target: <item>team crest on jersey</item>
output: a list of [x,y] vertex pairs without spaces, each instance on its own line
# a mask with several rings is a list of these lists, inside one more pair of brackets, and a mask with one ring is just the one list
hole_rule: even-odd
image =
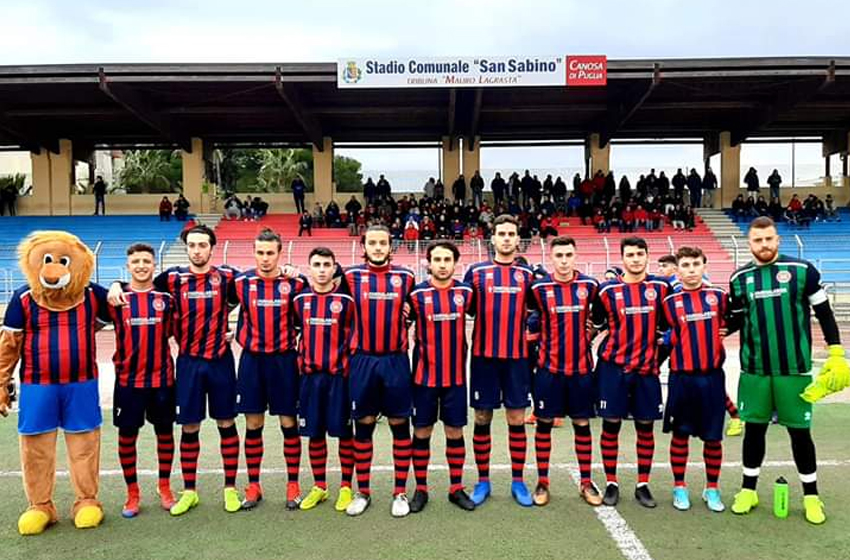
[[652,288],[648,288],[645,292],[645,297],[648,301],[652,301],[656,300],[657,296],[657,292]]
[[337,301],[333,301],[330,305],[330,308],[331,312],[336,313],[340,313],[342,310],[342,306],[341,302]]
[[454,303],[459,306],[464,304],[465,300],[465,298],[460,294],[456,294],[453,299]]
[[291,289],[290,285],[287,283],[281,283],[279,286],[279,290],[280,294],[285,295],[290,293]]
[[786,283],[790,281],[792,277],[791,273],[786,270],[782,270],[776,273],[776,280],[781,283]]
[[403,282],[401,278],[397,276],[393,276],[391,279],[391,283],[395,288],[401,287]]
[[361,276],[360,283],[363,284],[368,284],[369,282],[369,278],[366,276]]
[[621,300],[625,298],[621,292],[617,292],[614,294],[615,300]]
[[581,299],[584,299],[588,297],[588,292],[586,288],[580,287],[579,287],[576,292],[577,297]]
[[165,308],[165,302],[161,299],[156,299],[151,303],[155,311],[162,312]]
[[432,296],[425,296],[424,298],[424,302],[425,304],[429,304],[433,303],[433,299]]
[[212,286],[216,286],[220,285],[221,281],[221,279],[218,274],[214,274],[210,276],[209,281]]
[[525,279],[524,275],[520,272],[518,271],[514,273],[514,278],[517,283],[523,283]]
[[710,305],[716,305],[718,302],[717,298],[713,295],[710,294],[706,296],[706,302]]
[[493,280],[494,278],[494,273],[492,272],[489,272],[485,273],[485,279],[489,280]]
[[684,306],[683,302],[676,300],[674,306],[676,308],[683,308]]
[[311,310],[311,302],[307,301],[304,304],[304,310],[307,311]]
[[258,289],[256,284],[250,284],[249,287],[249,292],[256,292],[257,290]]

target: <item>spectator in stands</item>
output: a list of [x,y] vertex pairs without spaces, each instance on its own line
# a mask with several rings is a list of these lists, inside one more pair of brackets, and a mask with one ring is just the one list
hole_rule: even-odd
[[393,243],[395,247],[403,240],[404,232],[400,219],[396,218],[390,227],[390,232]]
[[773,169],[772,174],[768,177],[767,182],[769,186],[771,199],[772,197],[780,198],[780,190],[782,179],[777,169]]
[[757,216],[765,216],[769,215],[769,207],[764,197],[760,195],[759,196],[755,204],[755,210]]
[[297,213],[302,213],[306,211],[305,204],[305,199],[306,187],[301,177],[296,177],[291,184],[291,189],[292,191]]
[[835,206],[835,203],[832,194],[827,194],[825,198],[824,206],[825,214],[825,221],[841,221],[840,216]]
[[427,198],[434,198],[434,191],[436,183],[434,178],[430,177],[428,181],[425,184],[423,190],[424,193]]
[[314,206],[312,218],[313,218],[313,223],[318,227],[322,227],[325,221],[325,217],[321,203],[317,201]]
[[692,168],[688,177],[687,182],[690,198],[690,206],[698,209],[701,205],[702,193],[702,180],[696,170],[697,169]]
[[687,183],[687,179],[683,173],[681,168],[677,168],[677,172],[674,176],[671,181],[673,189],[674,198],[678,199],[683,198],[684,194],[684,189]]
[[810,194],[803,203],[803,211],[807,219],[811,222],[822,220],[824,214],[823,205],[821,201],[813,194]]
[[611,229],[611,225],[609,220],[601,208],[596,211],[596,212],[593,218],[593,223],[598,233],[610,233]]
[[575,193],[579,192],[582,181],[582,177],[581,177],[580,173],[576,173],[573,178],[573,185],[572,192],[576,192]]
[[[744,178],[744,182],[747,186],[747,191],[750,193],[759,193],[760,187],[759,178],[756,170],[754,167],[750,167]],[[756,196],[755,194],[752,196]]]
[[367,205],[374,204],[377,198],[377,188],[373,181],[371,177],[368,177],[366,182],[364,185],[364,198]]
[[242,216],[242,205],[240,200],[235,194],[231,194],[224,202],[224,217],[229,220],[239,220]]
[[581,220],[582,225],[587,225],[591,224],[592,217],[594,214],[594,209],[592,204],[590,198],[585,198],[581,200],[581,204],[578,210],[578,215]]
[[661,171],[657,180],[656,185],[657,195],[661,197],[665,197],[669,194],[670,190],[670,180],[666,175],[664,171]]
[[696,227],[697,217],[696,211],[694,207],[689,206],[685,208],[685,224],[687,231],[691,232]]
[[442,181],[439,179],[435,182],[434,197],[433,197],[435,201],[440,201],[444,200],[445,196],[445,187]]
[[792,199],[790,200],[785,212],[785,219],[791,224],[796,226],[801,225],[809,225],[808,221],[803,213],[803,205],[797,194],[793,194]]
[[16,216],[16,201],[18,196],[18,192],[16,186],[10,183],[0,193],[0,216],[4,215],[4,209],[7,208],[10,216]]
[[266,216],[268,212],[269,204],[258,196],[252,198],[252,200],[250,204],[254,215],[256,219]]
[[643,227],[647,231],[652,231],[649,223],[649,216],[647,211],[642,205],[638,205],[634,211],[635,227],[637,228],[635,229]]
[[540,222],[540,235],[544,240],[549,236],[558,236],[558,231],[555,220],[551,215],[543,215],[543,216]]
[[174,204],[174,214],[175,218],[179,221],[186,221],[188,216],[188,211],[191,205],[181,192],[178,197]]
[[602,193],[605,200],[609,200],[613,199],[616,194],[617,186],[613,171],[609,171],[605,178],[605,181]]
[[420,225],[420,239],[426,241],[430,241],[436,238],[437,233],[437,229],[436,224],[431,218],[431,216],[424,216]]
[[476,170],[473,176],[470,180],[470,188],[472,192],[472,199],[473,203],[476,207],[480,207],[483,202],[484,181],[480,174],[479,170]]
[[663,231],[664,226],[665,222],[665,217],[659,206],[657,206],[651,210],[649,214],[649,220],[652,226],[652,230],[657,231]]
[[464,235],[464,226],[461,220],[455,219],[452,225],[452,235],[455,240],[462,240]]
[[305,209],[299,219],[299,231],[298,235],[300,238],[305,230],[309,236],[312,236],[312,228],[313,220],[310,214]]
[[159,213],[160,221],[170,221],[173,208],[171,201],[169,200],[167,196],[163,196],[163,197],[159,205]]
[[572,216],[577,216],[579,212],[579,208],[582,206],[582,201],[576,190],[570,193],[570,194],[566,204],[566,215],[571,217]]
[[627,176],[623,175],[620,180],[618,188],[619,198],[626,204],[630,201],[632,188]]
[[758,216],[755,206],[755,201],[753,196],[749,196],[746,200],[745,205],[745,212],[748,219],[752,219]]
[[382,173],[378,180],[377,186],[377,196],[382,199],[387,199],[391,198],[391,186],[389,182]]
[[768,207],[769,214],[776,223],[782,221],[784,211],[779,197],[773,197]]
[[652,194],[653,196],[657,195],[657,177],[655,173],[655,169],[654,168],[650,170],[650,173],[645,177],[646,187],[645,194]]
[[677,204],[673,212],[672,220],[672,224],[675,230],[680,231],[684,230],[685,228],[687,216],[686,212],[682,204]]
[[107,188],[102,176],[98,175],[93,186],[93,192],[95,199],[95,206],[94,215],[100,214],[105,215],[105,196]]
[[491,189],[493,193],[494,200],[494,204],[498,204],[503,201],[505,192],[507,186],[504,180],[499,172],[496,172],[494,177],[491,182]]
[[718,185],[717,179],[711,168],[707,167],[702,183],[703,191],[703,207],[708,208],[713,208],[713,198],[714,192]]
[[466,192],[466,182],[463,174],[460,174],[454,182],[452,186],[452,195],[456,203],[457,202],[462,202],[465,200]]
[[349,201],[346,203],[345,208],[347,214],[347,218],[349,223],[354,223],[358,214],[363,209],[361,204],[355,195],[352,195]]
[[745,221],[747,220],[746,203],[743,194],[739,194],[733,202],[732,204],[732,208],[735,219],[736,222]]
[[631,206],[626,206],[623,210],[621,214],[620,232],[635,232],[635,217],[634,212]]
[[409,244],[411,244],[419,239],[419,225],[414,219],[409,219],[406,224],[404,229],[403,236],[403,240]]

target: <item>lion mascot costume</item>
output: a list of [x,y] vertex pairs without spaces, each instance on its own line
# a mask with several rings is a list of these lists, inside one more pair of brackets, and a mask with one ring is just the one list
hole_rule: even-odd
[[97,527],[103,519],[102,506],[98,500],[101,410],[99,405],[95,340],[95,332],[109,320],[105,288],[90,282],[95,256],[76,236],[60,231],[36,231],[18,245],[19,265],[28,283],[15,291],[8,305],[0,335],[0,414],[8,416],[10,401],[7,386],[16,365],[20,360],[20,385],[18,423],[23,483],[29,507],[19,518],[18,529],[23,536],[39,534],[59,519],[53,500],[56,465],[57,432],[61,428],[64,432],[71,481],[76,498],[72,510],[75,526],[80,529]]

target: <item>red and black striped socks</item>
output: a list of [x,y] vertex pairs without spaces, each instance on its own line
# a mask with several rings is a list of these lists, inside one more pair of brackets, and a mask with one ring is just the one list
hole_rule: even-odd
[[706,488],[717,488],[719,479],[723,456],[722,445],[721,441],[709,441],[704,442],[703,453],[706,471]]
[[406,492],[406,484],[409,472],[412,453],[412,442],[410,432],[410,427],[406,418],[403,423],[397,424],[390,424],[393,440],[393,460],[395,477],[395,481],[393,494],[398,495]]
[[139,490],[137,476],[137,453],[136,446],[138,435],[138,430],[123,428],[119,430],[118,454],[125,482],[128,488],[128,492],[138,494]]
[[326,474],[327,458],[328,454],[327,443],[325,436],[318,438],[310,438],[309,443],[309,453],[311,468],[314,479],[314,485],[322,489],[327,489]]
[[428,485],[427,481],[428,473],[428,468],[430,460],[430,437],[424,438],[420,438],[414,435],[413,440],[413,466],[416,482],[416,490],[420,490],[426,492],[428,491]]
[[370,490],[371,466],[373,454],[373,435],[376,424],[366,424],[358,422],[355,427],[354,448],[354,457],[357,475],[358,490],[361,494],[370,495]]
[[689,450],[689,436],[684,434],[674,433],[670,445],[670,462],[675,486],[686,486],[685,479]]
[[287,469],[287,479],[289,483],[298,483],[302,449],[300,437],[296,426],[285,427],[281,426],[282,433],[284,438],[283,447],[284,456]]
[[553,422],[544,422],[538,419],[535,434],[535,450],[538,474],[538,483],[549,487],[549,470],[550,458],[552,446],[551,433],[553,426]]
[[185,490],[195,490],[196,486],[197,470],[198,460],[200,451],[199,432],[189,432],[183,431],[181,435],[180,448],[180,455],[181,471]]
[[170,480],[175,448],[175,443],[173,433],[173,429],[171,425],[165,426],[154,426],[157,440],[156,447],[158,462],[158,476],[159,486],[168,488],[170,485]]
[[591,428],[589,424],[583,425],[573,424],[575,452],[579,468],[580,476],[580,481],[582,485],[591,483],[592,442]]
[[725,401],[725,406],[727,411],[731,418],[739,418],[739,412],[736,406],[728,394],[726,394]]
[[450,485],[449,492],[450,494],[463,489],[462,479],[465,460],[465,443],[462,435],[458,438],[447,438],[445,452],[449,470]]
[[355,463],[354,450],[354,442],[352,437],[340,438],[338,443],[339,445],[338,452],[341,470],[341,486],[350,488],[352,484]]
[[239,438],[236,426],[232,425],[227,427],[219,427],[218,429],[220,436],[220,448],[224,473],[224,488],[235,487],[239,461]]
[[523,482],[523,473],[526,456],[527,444],[525,429],[524,423],[519,425],[509,425],[508,429],[509,433],[509,452],[511,460],[512,478],[514,482]]
[[622,422],[614,422],[607,420],[603,420],[600,444],[604,470],[607,484],[617,484],[617,469],[619,446],[619,434]]
[[244,447],[247,471],[249,484],[259,484],[260,480],[261,466],[264,452],[263,433],[263,426],[255,429],[246,429],[245,436]]
[[644,485],[649,483],[650,475],[654,453],[655,444],[654,439],[653,423],[645,423],[635,422],[636,438],[636,449],[638,468],[638,478],[637,482],[638,486]]
[[478,474],[478,478],[479,482],[489,482],[489,469],[491,449],[491,425],[489,424],[475,424],[473,435],[473,448]]

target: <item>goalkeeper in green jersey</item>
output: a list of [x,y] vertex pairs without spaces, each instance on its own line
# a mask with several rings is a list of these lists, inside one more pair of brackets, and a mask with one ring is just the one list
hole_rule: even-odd
[[[730,279],[728,332],[741,331],[740,361],[741,365],[738,398],[740,414],[746,426],[743,444],[743,483],[731,509],[735,514],[746,514],[759,504],[756,485],[765,453],[765,435],[774,413],[789,432],[794,460],[802,483],[806,520],[814,524],[821,524],[826,520],[817,487],[815,447],[811,435],[812,403],[829,393],[841,390],[850,385],[850,370],[840,343],[838,328],[817,270],[811,263],[779,254],[780,237],[771,218],[759,217],[749,225],[748,242],[754,260],[734,273]],[[817,379],[812,381],[811,311],[818,319],[830,354]]]

